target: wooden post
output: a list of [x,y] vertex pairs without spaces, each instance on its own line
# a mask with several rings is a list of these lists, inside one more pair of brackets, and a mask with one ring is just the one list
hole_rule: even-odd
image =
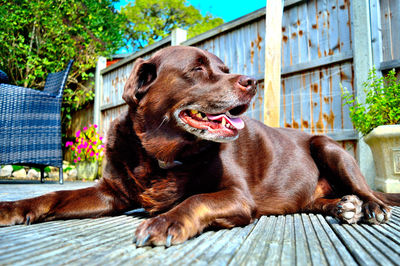
[[107,61],[105,57],[99,57],[97,62],[95,74],[95,89],[94,110],[94,119],[93,123],[99,126],[100,126],[100,121],[101,117],[100,110],[101,100],[103,89],[103,81],[102,76],[100,72],[105,68],[106,68],[106,63]]
[[264,82],[265,86],[264,93],[264,123],[275,128],[280,126],[280,95],[281,87],[280,89],[281,81],[280,82],[281,74],[281,54],[282,30],[283,0],[267,0],[266,9],[266,29],[265,52],[265,77]]
[[187,40],[187,31],[179,28],[175,28],[177,29],[172,30],[171,37],[171,44],[172,46],[179,45],[183,42]]
[[[365,93],[363,89],[363,83],[367,80],[369,71],[373,65],[373,55],[371,39],[371,34],[370,21],[371,23],[369,1],[361,0],[352,0],[350,2],[353,11],[351,19],[352,23],[352,35],[353,61],[355,77],[355,81],[356,95],[359,102],[365,102]],[[371,150],[365,142],[360,133],[357,149],[357,158],[361,171],[365,177],[369,186],[374,189],[375,188],[374,181],[376,174]],[[379,53],[378,50],[374,53]]]

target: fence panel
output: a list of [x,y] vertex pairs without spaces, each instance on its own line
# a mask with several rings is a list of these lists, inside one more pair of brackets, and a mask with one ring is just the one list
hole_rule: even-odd
[[[350,2],[346,0],[312,0],[308,1],[289,1],[285,6],[282,25],[282,74],[281,97],[281,126],[298,128],[313,133],[326,133],[339,140],[351,140],[356,138],[348,113],[348,109],[342,105],[340,83],[350,91],[355,92],[351,44]],[[265,9],[261,9],[241,18],[223,25],[217,28],[188,40],[181,44],[193,46],[210,51],[222,59],[230,69],[232,73],[239,73],[255,77],[259,82],[257,93],[247,115],[260,121],[264,121],[263,113],[264,105],[264,86],[263,82],[265,65]],[[132,68],[134,59],[138,57],[148,57],[156,51],[170,44],[170,40],[163,40],[160,44],[151,46],[111,68],[102,71],[104,84],[101,103],[102,117],[102,128],[104,132],[108,129],[110,121],[125,108],[122,99],[123,86]]]
[[373,36],[372,39],[373,44],[374,60],[375,66],[382,71],[389,70],[395,68],[400,68],[400,52],[398,48],[400,45],[400,34],[399,30],[400,26],[400,2],[397,0],[371,0],[370,4],[371,14],[371,28]]
[[385,61],[397,60],[400,59],[400,52],[398,48],[400,43],[400,34],[399,30],[400,26],[400,2],[397,0],[381,0],[381,13],[382,35],[382,48],[383,56],[382,60]]
[[312,1],[304,1],[285,9],[282,27],[282,74],[281,97],[281,126],[296,128],[312,133],[322,133],[330,135],[339,140],[357,138],[348,114],[348,108],[343,105],[341,94],[340,83],[351,92],[355,93],[354,82],[354,76],[352,63],[351,34],[351,7],[349,1],[333,0],[314,0]]
[[100,132],[105,136],[109,127],[111,122],[120,114],[128,108],[122,98],[125,82],[126,82],[133,68],[134,63],[137,58],[143,58],[145,59],[150,57],[158,50],[171,45],[171,38],[169,37],[136,53],[101,71],[104,86],[102,86],[100,106],[101,113]]

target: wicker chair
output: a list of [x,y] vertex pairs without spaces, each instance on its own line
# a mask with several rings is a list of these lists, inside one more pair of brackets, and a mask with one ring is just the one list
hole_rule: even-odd
[[8,83],[8,77],[6,73],[0,70],[0,83]]
[[63,90],[65,86],[67,78],[72,66],[73,60],[71,60],[65,70],[57,73],[50,73],[47,78],[43,91],[6,84],[4,83],[0,84],[0,165],[10,164],[17,165],[33,166],[41,169],[41,182],[44,182],[44,166],[54,166],[60,168],[59,182],[63,184],[62,157],[61,124],[61,107]]

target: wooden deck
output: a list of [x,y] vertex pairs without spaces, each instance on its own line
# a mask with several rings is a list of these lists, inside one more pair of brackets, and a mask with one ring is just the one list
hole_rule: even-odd
[[[318,215],[296,214],[292,215],[263,217],[254,223],[242,228],[237,227],[230,230],[209,231],[182,244],[168,248],[160,247],[152,247],[137,248],[132,243],[133,233],[137,225],[144,219],[140,212],[130,212],[122,216],[79,220],[55,221],[27,226],[23,225],[0,228],[0,265],[160,265],[296,265],[400,265],[400,208],[394,208],[392,221],[382,226],[358,225],[341,225],[335,219]],[[35,196],[51,191],[63,189],[74,189],[93,185],[89,183],[43,184],[0,184],[0,200],[13,200]]]

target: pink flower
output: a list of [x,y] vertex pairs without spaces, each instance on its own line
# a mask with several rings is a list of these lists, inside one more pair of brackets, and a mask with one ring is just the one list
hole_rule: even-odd
[[100,141],[104,140],[103,139],[103,137],[99,137]]
[[73,142],[71,141],[67,141],[66,143],[66,147],[72,146],[73,144]]
[[77,159],[74,159],[74,163],[77,163]]
[[92,126],[95,128],[99,127],[95,124]]
[[76,136],[77,139],[80,135],[81,131],[79,129],[76,133],[75,137]]
[[84,127],[83,130],[85,131],[89,128],[86,127]]
[[91,151],[90,156],[93,157],[94,155],[94,153],[95,152]]
[[76,158],[78,159],[79,162],[81,159],[81,157]]

